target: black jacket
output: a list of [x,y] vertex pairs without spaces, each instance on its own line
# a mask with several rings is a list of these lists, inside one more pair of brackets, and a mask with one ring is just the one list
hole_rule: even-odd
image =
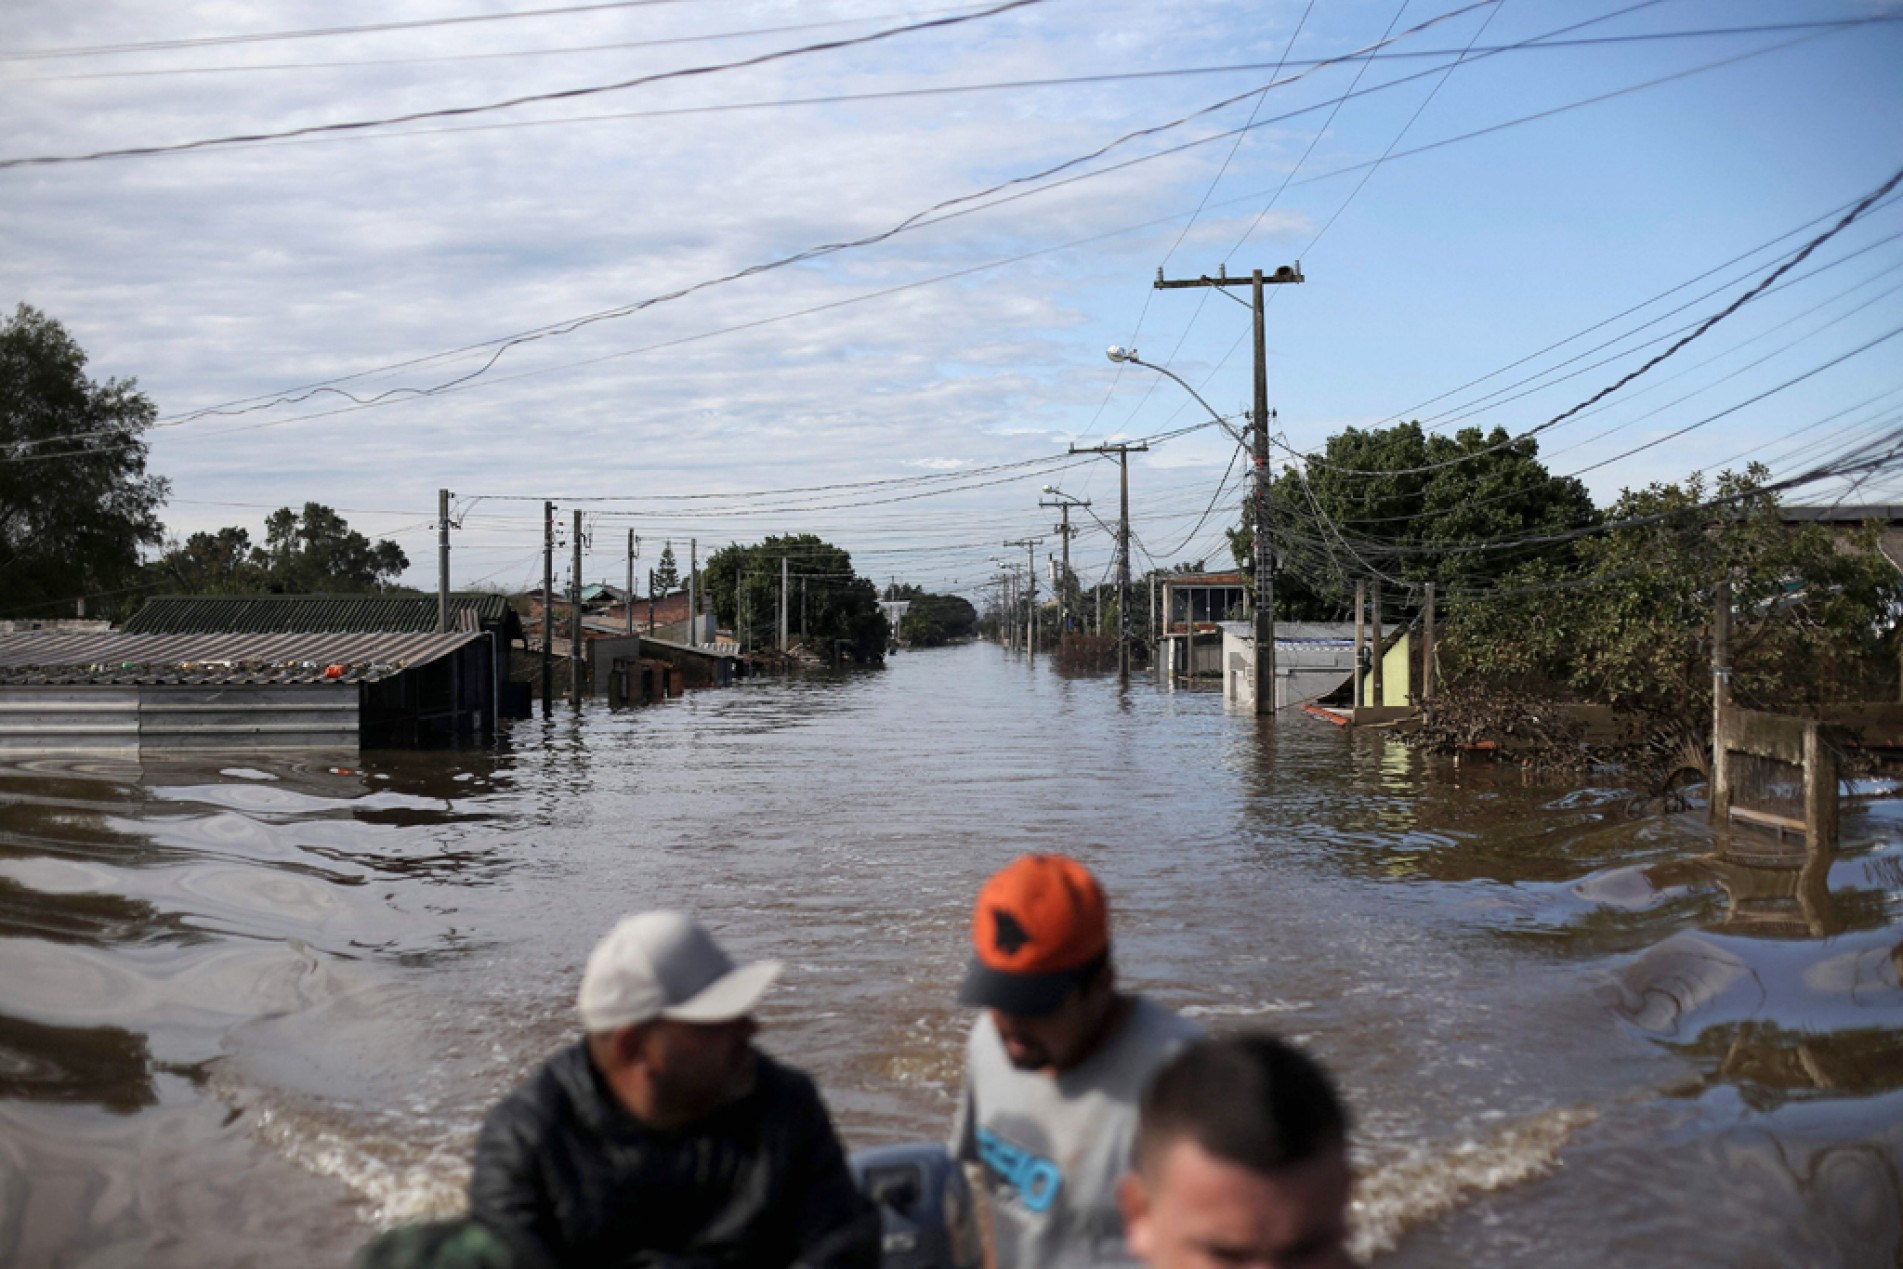
[[816,1087],[807,1076],[759,1054],[755,1086],[747,1095],[678,1131],[658,1132],[643,1125],[616,1100],[589,1060],[585,1042],[578,1042],[555,1056],[489,1113],[480,1132],[470,1190],[471,1213],[486,1224],[528,1235],[562,1266],[637,1266],[643,1269],[702,1269],[706,1267],[876,1269],[880,1253],[880,1216],[856,1188]]

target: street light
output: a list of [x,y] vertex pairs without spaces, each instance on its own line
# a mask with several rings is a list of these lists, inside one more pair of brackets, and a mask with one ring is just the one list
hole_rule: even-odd
[[1248,439],[1225,418],[1221,415],[1186,381],[1165,367],[1142,360],[1136,349],[1113,344],[1106,350],[1108,358],[1114,363],[1139,365],[1157,372],[1175,381],[1187,391],[1202,405],[1216,423],[1240,445],[1248,446]]
[[[1253,418],[1258,443],[1254,448],[1255,486],[1244,502],[1245,511],[1253,501],[1257,582],[1255,632],[1257,669],[1256,713],[1273,713],[1273,643],[1274,639],[1270,545],[1264,511],[1268,504],[1269,482],[1265,418]],[[1186,380],[1165,367],[1142,360],[1136,349],[1113,344],[1105,351],[1112,363],[1141,365],[1178,383],[1207,411],[1213,420],[1245,450],[1251,449],[1250,439],[1224,419]],[[1189,624],[1193,639],[1194,621]]]

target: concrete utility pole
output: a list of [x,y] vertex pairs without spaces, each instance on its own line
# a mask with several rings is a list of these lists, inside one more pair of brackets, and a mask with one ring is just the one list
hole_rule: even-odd
[[448,605],[450,566],[450,550],[449,537],[450,527],[449,508],[451,493],[446,489],[439,489],[438,550],[439,577],[438,592],[437,633],[446,633],[448,629]]
[[779,650],[783,655],[789,648],[788,609],[788,558],[782,555],[779,606]]
[[1371,704],[1376,707],[1385,706],[1382,593],[1379,580],[1372,585],[1372,627]]
[[1025,647],[1027,662],[1035,659],[1037,624],[1035,570],[1035,547],[1042,542],[1042,538],[1004,541],[1003,546],[1024,546],[1027,553],[1026,571],[1027,585],[1027,612],[1026,625],[1027,637]]
[[1355,615],[1353,691],[1351,697],[1354,709],[1364,705],[1363,680],[1363,656],[1365,645],[1364,621],[1366,613],[1366,580],[1356,580],[1354,607]]
[[1040,500],[1040,507],[1056,507],[1060,509],[1061,523],[1053,528],[1058,533],[1062,546],[1062,571],[1055,583],[1059,598],[1060,614],[1060,638],[1071,633],[1069,602],[1072,576],[1069,561],[1069,543],[1077,531],[1069,524],[1068,513],[1072,506],[1090,507],[1090,500],[1073,498],[1049,486],[1045,486],[1045,492],[1058,495],[1058,500]]
[[573,572],[570,589],[571,601],[571,699],[577,703],[581,700],[582,650],[583,641],[581,592],[582,584],[582,511],[577,507],[573,512]]
[[553,586],[552,562],[555,534],[552,502],[545,502],[544,581],[542,592],[542,701],[545,716],[549,711],[552,703],[552,658]]
[[647,633],[651,638],[654,631],[655,615],[655,570],[651,569],[648,572],[648,612]]
[[638,553],[638,539],[631,528],[628,533],[626,588],[624,598],[626,634],[632,635],[634,631],[634,623],[633,590],[635,582],[635,563]]
[[698,646],[698,587],[697,538],[691,538],[690,543],[690,573],[688,587],[688,615],[689,625],[688,640],[689,646]]
[[1246,278],[1229,278],[1221,267],[1216,278],[1206,276],[1191,280],[1165,280],[1159,267],[1155,289],[1251,286],[1255,346],[1252,445],[1255,472],[1254,545],[1256,593],[1254,713],[1273,716],[1275,675],[1273,597],[1274,547],[1269,464],[1266,344],[1266,327],[1263,289],[1265,284],[1304,283],[1299,260],[1292,266],[1281,266],[1267,278],[1259,268]]
[[1120,516],[1118,536],[1118,589],[1119,599],[1118,664],[1120,678],[1127,681],[1130,669],[1130,645],[1132,636],[1130,615],[1129,520],[1129,499],[1127,457],[1129,452],[1147,452],[1147,444],[1118,443],[1085,448],[1071,446],[1068,451],[1073,454],[1081,453],[1116,454],[1120,465]]

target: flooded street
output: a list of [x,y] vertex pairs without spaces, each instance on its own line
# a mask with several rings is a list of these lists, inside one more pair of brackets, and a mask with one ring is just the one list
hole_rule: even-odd
[[572,998],[586,952],[622,912],[667,905],[704,917],[738,958],[783,957],[789,968],[764,1011],[763,1046],[815,1073],[851,1146],[944,1135],[969,1016],[953,1007],[971,898],[987,873],[1025,850],[1065,850],[1097,870],[1111,898],[1122,980],[1220,1030],[1267,1025],[1308,1045],[1338,1073],[1357,1118],[1360,1247],[1382,1265],[1896,1265],[1903,1249],[1903,811],[1889,804],[1846,811],[1846,850],[1825,869],[1758,869],[1715,861],[1701,815],[1630,818],[1624,789],[1524,783],[1516,770],[1437,770],[1401,746],[1290,716],[1263,728],[1212,696],[1029,669],[987,645],[897,655],[885,672],[747,683],[641,710],[569,709],[518,723],[493,752],[367,754],[344,768],[247,759],[128,768],[53,761],[0,772],[0,1264],[28,1266],[342,1264],[377,1223],[456,1210],[474,1129],[487,1106],[573,1032]]

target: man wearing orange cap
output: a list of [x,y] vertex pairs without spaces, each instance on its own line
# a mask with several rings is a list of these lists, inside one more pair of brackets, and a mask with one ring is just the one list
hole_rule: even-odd
[[1118,991],[1111,959],[1106,901],[1093,875],[1077,861],[1059,855],[1025,855],[990,878],[979,893],[971,926],[974,954],[958,1002],[983,1009],[969,1036],[964,1090],[950,1145],[956,1158],[980,1168],[991,1217],[991,1248],[998,1269],[1065,1269],[1069,1266],[1130,1265],[1116,1187],[1131,1158],[1139,1098],[1154,1070],[1201,1033],[1192,1023],[1147,1000]]

